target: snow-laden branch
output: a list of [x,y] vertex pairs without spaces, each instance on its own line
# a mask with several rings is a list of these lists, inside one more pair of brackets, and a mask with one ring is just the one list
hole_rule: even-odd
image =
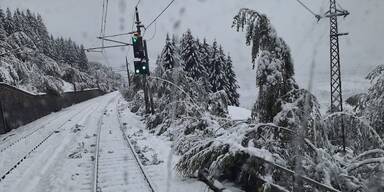
[[168,80],[153,76],[149,76],[149,78],[161,81],[169,84],[175,87],[180,91],[186,95],[194,105],[197,109],[200,109],[198,110],[197,110],[200,115],[203,116],[203,113],[202,115],[201,111],[205,111],[198,105],[197,105],[193,98],[185,91],[179,86],[172,82]]
[[384,155],[384,150],[380,149],[372,149],[374,150],[369,150],[359,155],[352,160],[352,162],[355,162],[359,160],[360,159],[361,159],[366,156],[377,154]]
[[361,161],[354,163],[351,164],[347,169],[348,172],[350,172],[362,166],[369,164],[380,164],[384,163],[384,157],[379,157],[381,158],[372,158]]

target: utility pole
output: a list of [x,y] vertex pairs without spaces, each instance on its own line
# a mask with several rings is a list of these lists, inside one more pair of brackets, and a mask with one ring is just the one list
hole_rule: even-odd
[[[339,36],[348,35],[348,33],[339,33],[338,28],[338,17],[342,16],[345,17],[351,14],[345,10],[338,10],[336,0],[330,0],[330,10],[324,16],[330,18],[330,78],[331,100],[331,107],[330,109],[331,113],[338,112],[343,112],[342,86],[341,77],[340,54],[339,40]],[[345,153],[345,135],[344,124],[341,120],[341,124],[343,139],[343,149]]]
[[[147,87],[149,94],[150,111],[153,115],[154,113],[154,108],[153,97],[151,88],[148,83],[148,81],[147,83]],[[149,59],[147,46],[147,42],[148,41],[144,40],[144,44],[145,56],[146,61],[149,63]],[[147,77],[146,80],[147,81]]]
[[128,81],[128,85],[130,88],[131,84],[131,82],[130,79],[131,81],[130,76],[128,64],[128,60],[126,56],[126,66]]
[[136,7],[135,6],[136,24],[137,31],[136,34],[137,38],[138,39],[134,40],[138,42],[133,42],[134,46],[134,52],[135,58],[137,55],[140,59],[140,62],[135,62],[139,65],[134,64],[136,69],[137,65],[139,68],[135,70],[135,73],[141,74],[143,78],[143,85],[144,95],[145,107],[146,113],[150,113],[153,110],[149,100],[149,92],[148,94],[149,88],[147,79],[147,75],[149,75],[149,70],[148,63],[149,65],[148,53],[146,47],[146,41],[142,39],[141,32],[141,28],[144,27],[141,23],[139,16],[138,8]]

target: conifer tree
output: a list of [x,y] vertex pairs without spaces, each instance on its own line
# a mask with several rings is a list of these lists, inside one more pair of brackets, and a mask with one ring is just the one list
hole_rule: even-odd
[[200,61],[201,65],[203,65],[207,72],[208,71],[209,71],[210,60],[211,54],[211,50],[210,46],[207,42],[205,38],[204,38],[202,43],[199,43],[199,49]]
[[278,112],[275,107],[275,105],[278,99],[292,90],[297,89],[298,87],[293,77],[294,73],[294,69],[289,49],[284,40],[278,37],[268,18],[264,15],[249,9],[241,9],[238,14],[234,17],[233,26],[238,30],[246,28],[246,45],[252,45],[252,63],[257,65],[256,76],[256,83],[259,88],[259,97],[256,106],[257,113],[261,122],[272,122],[274,117]]
[[181,57],[183,60],[184,67],[184,71],[186,71],[188,75],[194,79],[199,79],[199,77],[203,76],[204,70],[200,64],[199,58],[198,57],[197,46],[196,42],[193,37],[190,30],[188,29],[186,33],[182,35],[181,46]]
[[36,22],[38,35],[39,39],[38,46],[44,54],[49,55],[50,53],[50,49],[52,45],[52,43],[50,40],[48,31],[45,25],[41,16],[41,15],[38,14],[36,18]]
[[0,24],[4,27],[5,18],[5,14],[3,10],[3,9],[0,8]]
[[3,10],[3,9],[0,8],[0,19],[1,23],[3,23],[5,19],[5,14]]
[[227,79],[228,84],[226,86],[226,91],[230,101],[232,102],[230,104],[235,106],[239,106],[239,98],[240,96],[237,90],[239,87],[237,83],[236,76],[236,75],[233,69],[233,65],[231,57],[228,55],[225,61],[225,65],[224,69],[225,73],[225,76]]
[[26,23],[23,20],[23,18],[20,10],[18,9],[17,8],[13,15],[13,19],[15,27],[14,30],[14,32],[18,32],[23,31],[24,28],[23,23]]
[[39,38],[38,39],[38,34],[36,33],[37,29],[36,19],[35,17],[29,9],[27,9],[25,17],[26,25],[23,30],[30,38],[36,42],[37,42]]
[[210,63],[209,80],[211,84],[212,88],[212,92],[214,93],[218,91],[226,89],[225,88],[226,82],[224,70],[225,57],[223,51],[221,47],[217,48],[217,43],[215,40],[212,47],[212,55]]
[[2,9],[0,7],[0,41],[4,41],[7,36],[7,34],[5,30],[4,24],[5,20],[5,15]]
[[12,13],[9,8],[7,8],[6,13],[6,15],[4,23],[4,28],[7,33],[7,34],[11,34],[15,32],[15,27],[13,19]]
[[63,37],[62,37],[55,39],[55,45],[56,49],[55,50],[57,57],[57,61],[63,63],[61,62],[65,62],[64,54],[65,48],[64,41]]
[[86,55],[85,50],[83,45],[81,45],[79,49],[78,55],[78,59],[79,67],[81,71],[88,71],[89,69],[88,60]]
[[175,38],[174,38],[171,40],[169,36],[169,34],[167,34],[166,38],[166,42],[161,54],[160,58],[162,66],[164,69],[165,70],[170,70],[174,68],[179,62],[179,58],[175,45],[176,45]]
[[5,29],[4,31],[3,23],[0,23],[0,41],[5,41],[5,40],[7,36]]
[[375,128],[378,133],[383,137],[384,135],[384,80],[384,65],[378,65],[372,72],[368,74],[367,79],[371,81],[371,86],[368,90],[368,94],[366,98],[365,105],[366,105],[365,109],[364,114],[368,119],[370,122],[371,126]]
[[199,62],[200,67],[202,70],[203,71],[202,76],[200,80],[201,81],[200,83],[205,87],[207,92],[210,93],[212,92],[212,86],[210,82],[209,83],[210,78],[209,75],[210,71],[211,53],[211,48],[209,44],[207,42],[205,38],[204,38],[202,42],[197,41],[198,48]]

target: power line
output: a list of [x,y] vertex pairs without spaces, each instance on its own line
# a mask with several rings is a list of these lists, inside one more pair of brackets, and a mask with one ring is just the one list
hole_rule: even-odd
[[[109,1],[110,0],[103,0],[102,9],[102,14],[101,27],[100,36],[105,36],[107,20],[108,13]],[[104,47],[105,46],[105,42],[103,38],[101,41],[101,47]]]
[[135,7],[136,7],[140,4],[141,0],[137,0],[139,1],[137,2]]
[[150,24],[145,27],[145,31],[146,30],[161,16],[175,1],[176,0],[172,0],[160,13]]
[[322,17],[323,16],[321,16],[318,14],[317,14],[306,5],[300,0],[296,0],[297,2],[309,12],[319,21]]
[[96,38],[101,39],[103,39],[113,37],[117,37],[121,36],[130,35],[135,33],[135,31],[133,31],[133,28],[131,32],[129,32],[116,34],[110,35],[106,35],[98,37]]
[[148,42],[154,39],[157,33],[157,23],[155,23],[155,29],[153,34],[151,38],[146,41]]
[[104,35],[103,34],[103,32],[104,26],[103,28],[104,23],[104,19],[105,13],[104,15],[105,7],[105,0],[103,0],[102,9],[102,14],[101,23],[100,36]]
[[108,11],[109,4],[109,0],[106,0],[105,16],[104,19],[104,36],[105,34],[107,21]]

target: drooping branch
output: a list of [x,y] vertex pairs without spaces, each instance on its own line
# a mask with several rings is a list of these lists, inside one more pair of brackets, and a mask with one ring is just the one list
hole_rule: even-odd
[[252,64],[256,62],[258,55],[261,51],[268,51],[275,55],[279,59],[283,61],[286,66],[285,68],[290,70],[285,72],[290,76],[294,74],[290,50],[285,41],[278,37],[276,31],[272,26],[267,16],[251,9],[243,8],[239,12],[234,18],[232,26],[234,28],[238,31],[242,31],[246,30],[246,45],[251,46],[252,54]]
[[347,168],[347,171],[350,172],[362,166],[369,164],[380,164],[384,163],[384,158],[382,157],[378,158],[373,158],[364,160],[359,162],[353,163]]
[[[238,31],[245,31],[246,46],[251,46],[251,58],[254,69],[257,65],[257,70],[260,77],[259,79],[266,79],[266,76],[278,77],[270,72],[276,70],[280,72],[280,78],[276,80],[281,81],[285,84],[283,91],[282,89],[283,94],[287,93],[290,89],[288,87],[292,84],[294,72],[294,68],[289,47],[282,38],[278,37],[276,32],[267,16],[256,11],[250,9],[242,8],[235,16],[233,20],[232,28],[234,28]],[[265,66],[266,63],[272,65],[268,66]],[[262,67],[259,68],[260,64]]]
[[253,62],[254,64],[260,49],[260,45],[261,41],[260,40],[263,34],[267,34],[268,33],[267,28],[264,27],[269,24],[269,21],[265,15],[262,15],[255,11],[248,9],[244,8],[239,10],[239,12],[234,18],[232,27],[237,29],[236,30],[238,31],[246,29],[246,45],[251,46],[252,46],[252,64]]

